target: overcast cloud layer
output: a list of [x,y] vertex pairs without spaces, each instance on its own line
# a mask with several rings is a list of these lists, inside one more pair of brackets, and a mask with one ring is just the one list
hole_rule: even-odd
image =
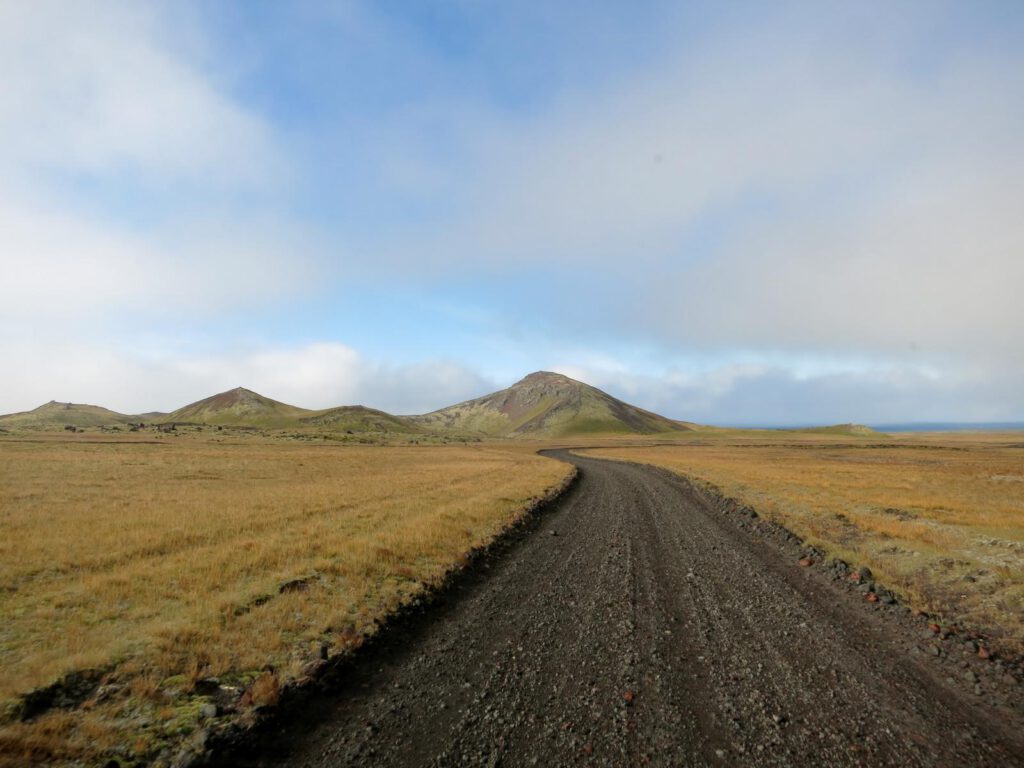
[[429,410],[509,384],[532,369],[558,369],[672,417],[717,423],[787,423],[1024,420],[1024,217],[1024,92],[1023,11],[1014,3],[707,4],[559,5],[304,3],[293,5],[0,1],[0,262],[5,285],[0,310],[0,412],[32,408],[49,399],[96,402],[122,411],[166,410],[239,384],[308,408],[358,402],[404,414]]

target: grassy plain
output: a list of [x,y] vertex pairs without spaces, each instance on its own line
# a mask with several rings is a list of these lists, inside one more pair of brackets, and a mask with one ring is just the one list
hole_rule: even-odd
[[1024,652],[1024,434],[953,434],[843,440],[755,432],[741,440],[724,435],[687,445],[609,448],[589,451],[596,455],[652,464],[686,475],[742,501],[836,557],[871,568],[880,580],[899,591],[914,604],[945,618],[997,634],[997,642],[1014,653]]
[[[523,511],[529,501],[565,480],[569,468],[517,447],[471,446],[362,447],[249,439],[221,443],[202,438],[115,440],[58,437],[29,440],[0,439],[0,700],[7,714],[0,722],[0,763],[87,761],[109,749],[127,746],[134,756],[152,755],[200,726],[205,698],[194,689],[197,681],[216,676],[221,684],[252,688],[251,704],[267,703],[327,647],[332,655],[358,644],[376,621],[459,564],[471,549],[489,540]],[[24,694],[86,668],[102,670],[106,687],[78,706],[53,709],[23,723],[18,716]]]

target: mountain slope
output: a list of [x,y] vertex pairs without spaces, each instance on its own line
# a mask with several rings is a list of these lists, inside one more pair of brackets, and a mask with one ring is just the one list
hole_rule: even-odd
[[51,401],[30,411],[22,412],[0,416],[0,426],[33,429],[43,429],[62,428],[67,425],[79,427],[95,427],[127,424],[138,420],[138,417],[118,413],[99,406]]
[[429,429],[441,429],[493,436],[532,436],[555,437],[590,434],[645,434],[690,431],[687,426],[621,401],[596,388],[560,374],[541,371],[529,375],[509,388],[421,416],[410,417],[411,421]]
[[164,418],[164,422],[189,423],[228,426],[244,426],[268,428],[285,428],[299,425],[302,419],[315,414],[316,412],[279,402],[244,388],[238,388],[212,396],[177,409]]

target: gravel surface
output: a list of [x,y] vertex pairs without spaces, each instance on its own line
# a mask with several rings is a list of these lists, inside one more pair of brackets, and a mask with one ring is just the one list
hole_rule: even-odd
[[682,479],[654,468],[554,453],[580,467],[580,481],[522,542],[492,561],[422,623],[348,671],[329,694],[305,703],[306,711],[224,762],[233,765],[343,766],[784,765],[1024,766],[1024,717],[1013,692],[1017,680],[988,662],[966,661],[920,634],[930,631],[899,606],[872,602],[767,523],[722,511]]

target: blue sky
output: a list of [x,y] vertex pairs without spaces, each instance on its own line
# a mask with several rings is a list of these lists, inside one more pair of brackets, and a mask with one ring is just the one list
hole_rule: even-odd
[[426,411],[506,385],[533,369],[557,369],[669,416],[713,423],[782,423],[1024,420],[1024,253],[1024,54],[1020,3],[732,3],[252,2],[0,2],[0,266],[7,277],[0,307],[0,412],[31,408],[50,398],[100,403],[122,411],[165,410],[240,384],[307,408],[357,402],[401,413]]

